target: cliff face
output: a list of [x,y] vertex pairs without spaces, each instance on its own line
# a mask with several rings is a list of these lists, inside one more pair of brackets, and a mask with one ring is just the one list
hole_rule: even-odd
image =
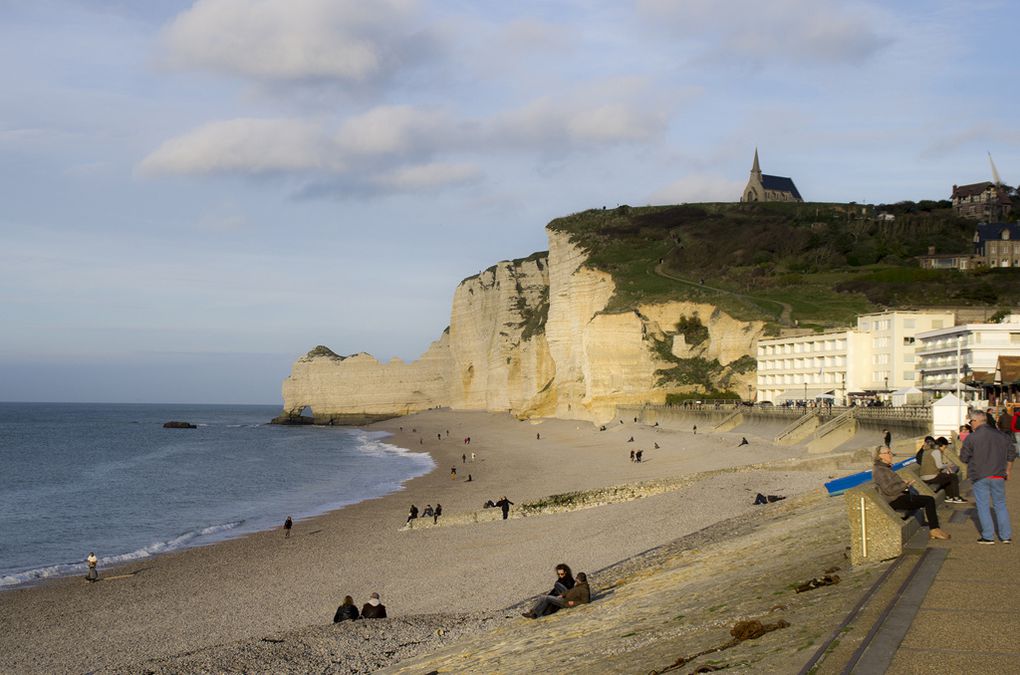
[[714,377],[724,385],[740,390],[753,374],[736,373],[734,362],[752,353],[755,340],[762,334],[763,323],[736,321],[710,305],[675,302],[641,306],[632,312],[603,314],[615,288],[611,275],[585,267],[586,253],[571,242],[567,234],[549,230],[549,255],[536,254],[524,260],[502,263],[462,282],[454,294],[450,328],[418,361],[381,363],[365,353],[343,358],[319,347],[297,361],[283,386],[284,412],[294,416],[310,405],[318,420],[355,415],[398,415],[438,406],[467,409],[511,412],[522,417],[547,416],[604,421],[613,416],[617,405],[663,402],[667,393],[695,389],[694,382],[684,382],[684,368],[692,364],[715,363]]

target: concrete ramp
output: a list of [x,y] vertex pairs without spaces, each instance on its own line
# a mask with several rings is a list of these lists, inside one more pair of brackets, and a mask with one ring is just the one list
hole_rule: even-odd
[[805,444],[809,454],[819,454],[831,452],[848,441],[854,438],[857,432],[857,423],[852,410],[848,410],[816,429],[810,440]]
[[811,435],[822,424],[819,416],[813,412],[804,415],[793,422],[786,427],[774,438],[774,442],[778,445],[785,446],[795,445]]
[[736,411],[726,417],[712,427],[712,431],[719,432],[727,432],[732,430],[743,423],[743,416],[740,411]]

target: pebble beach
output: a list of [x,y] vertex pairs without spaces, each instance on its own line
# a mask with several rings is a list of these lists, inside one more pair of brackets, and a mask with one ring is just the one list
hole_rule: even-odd
[[[293,655],[293,671],[369,672],[427,652],[462,636],[488,630],[501,622],[521,621],[518,607],[551,586],[553,566],[563,561],[589,574],[597,591],[600,571],[723,521],[738,522],[758,512],[753,499],[758,492],[793,497],[816,492],[827,475],[818,471],[782,470],[782,461],[801,455],[801,450],[773,446],[767,439],[748,435],[749,445],[738,448],[740,434],[700,434],[617,420],[603,431],[589,423],[563,420],[519,421],[507,415],[473,412],[431,411],[372,425],[393,435],[386,442],[430,454],[438,465],[433,472],[407,482],[401,491],[297,523],[289,539],[280,529],[101,570],[102,581],[93,585],[72,577],[0,593],[0,671],[18,673],[238,671],[258,668],[257,646],[314,643],[320,646]],[[348,593],[360,606],[372,591],[380,593],[390,617],[373,630],[372,622],[332,626],[333,612]],[[436,526],[404,527],[408,507],[442,504],[444,516]],[[597,495],[562,508],[523,508],[572,491]],[[506,495],[514,504],[506,521],[481,505]],[[640,486],[625,498],[600,498],[600,489],[621,485]],[[642,463],[629,462],[629,450],[644,450]]]

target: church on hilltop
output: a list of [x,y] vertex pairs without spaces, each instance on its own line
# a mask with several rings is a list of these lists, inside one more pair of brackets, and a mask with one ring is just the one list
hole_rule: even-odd
[[749,179],[740,199],[741,202],[800,202],[804,201],[791,178],[764,174],[760,171],[758,152],[756,147]]

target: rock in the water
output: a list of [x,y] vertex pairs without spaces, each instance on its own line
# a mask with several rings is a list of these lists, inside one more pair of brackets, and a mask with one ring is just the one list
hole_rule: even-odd
[[163,428],[184,429],[196,429],[197,426],[188,422],[184,421],[169,421],[163,424]]

